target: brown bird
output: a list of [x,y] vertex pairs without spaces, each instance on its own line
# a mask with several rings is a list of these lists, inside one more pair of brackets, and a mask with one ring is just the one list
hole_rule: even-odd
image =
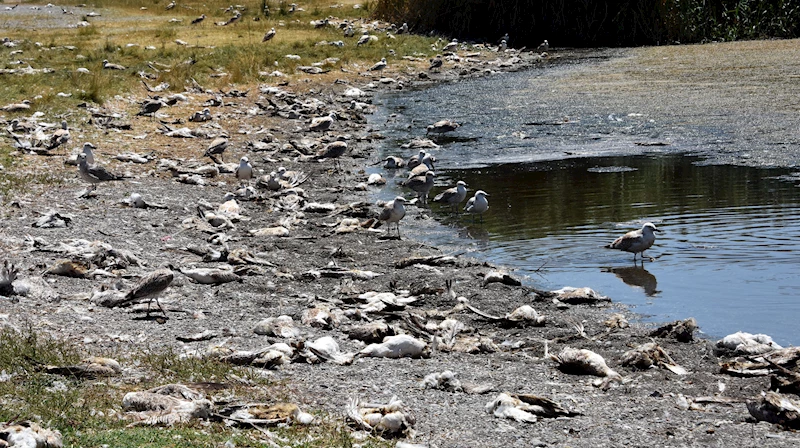
[[607,248],[625,251],[630,253],[634,253],[634,262],[636,259],[636,255],[643,252],[652,246],[655,241],[655,236],[654,232],[662,232],[653,224],[648,222],[644,224],[640,230],[631,231],[618,238],[606,247]]
[[340,141],[334,141],[318,152],[316,156],[315,155],[315,160],[328,159],[333,159],[334,165],[337,169],[341,167],[340,166],[338,159],[340,157],[346,152],[348,147],[346,142]]
[[150,304],[154,297],[159,308],[166,317],[166,313],[158,301],[158,296],[166,290],[174,279],[174,275],[172,270],[172,266],[168,264],[168,267],[162,268],[148,274],[140,279],[129,292],[125,296],[127,302],[144,299],[151,299],[148,303],[148,316],[149,314]]

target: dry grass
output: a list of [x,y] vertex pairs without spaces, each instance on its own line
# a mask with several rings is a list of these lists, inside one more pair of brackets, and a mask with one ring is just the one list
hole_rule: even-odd
[[[332,17],[338,20],[369,20],[366,8],[353,9],[353,0],[349,0],[332,9],[327,2],[313,1],[299,4],[304,10],[290,15],[283,13],[289,6],[268,2],[272,14],[267,17],[260,13],[260,1],[246,2],[242,20],[226,27],[213,24],[231,17],[232,13],[224,11],[230,4],[219,2],[184,2],[170,11],[164,10],[165,1],[99,1],[89,7],[64,6],[77,13],[61,17],[63,26],[33,29],[39,13],[17,17],[16,26],[5,29],[7,37],[23,42],[15,49],[23,51],[17,58],[35,68],[53,68],[53,73],[12,78],[0,88],[0,104],[33,98],[36,110],[57,114],[66,112],[82,101],[102,103],[115,95],[130,93],[143,94],[139,80],[142,72],[159,77],[153,83],[168,82],[172,91],[181,91],[192,78],[207,87],[216,88],[234,85],[241,89],[259,82],[259,72],[281,71],[290,76],[290,81],[307,75],[295,73],[296,65],[309,65],[333,56],[341,60],[330,69],[337,70],[341,67],[365,66],[385,57],[392,62],[402,63],[402,55],[430,51],[430,39],[418,36],[400,36],[392,41],[379,33],[381,41],[360,47],[356,46],[357,36],[346,38],[340,30],[332,26],[316,29],[308,22],[325,17]],[[128,70],[117,72],[101,69],[104,59],[126,66]],[[266,44],[261,42],[264,33],[273,26],[279,31],[276,37]],[[315,45],[322,41],[342,40],[346,45],[342,48]],[[198,26],[189,23],[202,13],[209,17]],[[93,24],[87,27],[69,28],[83,18]],[[81,66],[93,71],[91,75],[82,75],[75,72]],[[101,12],[101,17],[92,18],[85,16],[92,11]],[[286,54],[300,55],[300,61],[286,59]],[[73,94],[69,99],[58,97],[59,92]],[[171,67],[156,72],[150,63],[160,67]],[[169,19],[181,19],[179,23],[170,23]],[[179,46],[177,39],[188,44]],[[389,55],[390,48],[397,56]],[[8,62],[6,68],[15,68]],[[228,75],[216,77],[220,72]]]

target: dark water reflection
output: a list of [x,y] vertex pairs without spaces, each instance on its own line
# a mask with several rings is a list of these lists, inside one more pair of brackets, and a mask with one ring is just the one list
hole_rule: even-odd
[[[491,193],[489,209],[482,224],[433,206],[431,212],[442,224],[441,230],[415,236],[442,246],[470,244],[480,257],[518,269],[528,282],[543,287],[590,286],[618,301],[634,305],[638,311],[657,321],[695,316],[705,332],[715,337],[740,330],[769,333],[781,343],[800,342],[796,321],[800,310],[800,190],[791,182],[778,179],[790,170],[725,166],[701,166],[697,157],[678,155],[602,157],[522,164],[504,164],[475,169],[442,171],[434,193],[463,178],[473,191],[479,188]],[[638,227],[651,220],[664,231],[647,254],[656,260],[634,265],[631,254],[601,248],[621,234]]]

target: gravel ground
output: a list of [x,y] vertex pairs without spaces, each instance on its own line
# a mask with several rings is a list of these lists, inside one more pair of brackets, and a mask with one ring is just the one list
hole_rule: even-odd
[[[127,172],[131,179],[98,185],[96,199],[75,198],[82,186],[74,167],[62,168],[63,152],[57,157],[24,155],[26,170],[44,162],[48,168],[65,173],[63,184],[22,195],[1,210],[0,245],[3,255],[22,268],[20,277],[39,287],[31,295],[0,299],[0,324],[19,327],[27,324],[84,346],[91,354],[116,353],[168,346],[182,352],[222,343],[233,349],[255,349],[280,339],[253,334],[253,327],[263,318],[287,314],[299,322],[305,310],[322,305],[350,311],[329,329],[298,324],[303,341],[331,335],[345,352],[357,352],[365,343],[348,339],[346,331],[367,321],[383,321],[423,338],[423,332],[408,323],[414,317],[429,324],[440,324],[446,316],[465,324],[459,337],[484,338],[474,354],[438,348],[422,359],[359,358],[350,365],[292,363],[264,373],[285,382],[303,408],[344,416],[344,406],[352,396],[371,402],[385,402],[396,395],[416,416],[414,442],[440,447],[469,446],[744,446],[783,447],[798,444],[799,436],[771,424],[755,422],[744,404],[769,388],[769,378],[739,378],[722,374],[709,340],[680,343],[670,338],[650,338],[650,328],[636,324],[615,330],[603,324],[614,313],[628,313],[616,304],[570,305],[554,303],[550,294],[521,286],[483,282],[484,275],[499,268],[460,256],[451,265],[395,267],[405,257],[441,255],[439,251],[408,238],[387,240],[384,233],[364,229],[338,234],[332,225],[349,215],[363,222],[379,213],[374,203],[360,208],[367,195],[355,186],[367,180],[362,168],[369,163],[376,130],[365,130],[363,116],[348,110],[349,100],[341,96],[347,85],[330,87],[334,100],[321,108],[341,110],[340,119],[325,135],[306,132],[306,122],[246,112],[258,95],[237,99],[213,111],[217,122],[232,135],[225,160],[236,160],[259,135],[237,133],[236,129],[268,129],[280,144],[271,152],[248,152],[255,166],[269,173],[281,165],[308,175],[299,209],[277,194],[265,193],[257,200],[241,201],[243,220],[223,232],[231,250],[243,247],[275,266],[256,266],[239,281],[218,286],[200,285],[179,274],[160,303],[167,309],[167,320],[145,319],[139,309],[103,307],[91,301],[92,292],[121,282],[124,290],[139,276],[170,260],[176,266],[210,267],[191,248],[212,245],[220,232],[203,232],[203,225],[190,225],[202,200],[216,204],[238,184],[230,173],[207,179],[207,186],[181,184],[151,164],[129,165],[110,161],[116,152],[155,150],[157,157],[178,160],[183,167],[200,162],[208,140],[176,140],[156,134],[150,118],[132,117],[135,135],[147,131],[152,137],[144,141],[113,133],[96,139],[100,161],[116,172]],[[59,243],[75,239],[98,240],[132,252],[144,265],[112,270],[118,277],[74,278],[41,274],[64,255],[54,252]],[[544,396],[581,415],[524,423],[493,417],[484,407],[502,391]],[[555,355],[567,346],[597,351],[624,379],[605,390],[591,385],[596,377],[563,373],[545,351]],[[659,49],[616,50],[601,66],[587,65],[584,88],[612,89],[591,80],[647,71],[642,64],[660,64]],[[690,373],[681,376],[659,368],[639,370],[621,366],[623,352],[654,340]],[[547,318],[544,327],[507,327],[459,305],[455,297],[465,297],[474,308],[499,317],[527,303]],[[418,300],[403,310],[375,313],[359,312],[359,295],[369,292],[411,292]],[[346,138],[351,152],[341,160],[342,170],[333,170],[330,161],[304,161],[295,147],[318,146],[336,138]],[[420,381],[426,374],[451,370],[459,380],[491,387],[484,395],[421,388]],[[42,230],[31,225],[50,208],[72,216],[68,228]],[[654,91],[626,88],[616,101],[645,101],[645,96],[664,95],[663,101],[679,101],[672,88]],[[380,273],[368,280],[320,276],[311,271],[332,271],[336,267]],[[118,203],[132,192],[141,192],[146,200],[163,203],[167,209],[133,209]],[[282,237],[254,236],[248,231],[280,223],[288,226],[288,235]],[[209,342],[180,342],[175,338],[210,329],[221,336]],[[424,232],[426,210],[411,205],[405,219]],[[674,49],[680,53],[717,55],[728,46],[707,46]],[[682,397],[715,397],[728,403],[705,403],[691,408]],[[313,212],[302,204],[333,203],[341,213]],[[194,92],[186,109],[197,108],[209,95]],[[83,121],[72,125],[89,135],[91,126]],[[457,79],[457,72],[449,71],[435,77]],[[363,86],[370,78],[351,79],[352,85]],[[300,100],[310,94],[290,85]],[[29,238],[41,239],[32,250]],[[574,328],[583,324],[583,336]]]

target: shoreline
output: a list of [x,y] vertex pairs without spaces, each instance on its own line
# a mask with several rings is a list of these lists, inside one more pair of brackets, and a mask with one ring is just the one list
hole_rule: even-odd
[[[60,334],[94,355],[121,354],[156,346],[186,353],[218,345],[237,350],[261,348],[287,339],[253,334],[253,329],[263,318],[292,315],[300,334],[293,343],[332,336],[346,353],[356,353],[367,344],[347,337],[353,329],[378,320],[438,347],[420,359],[357,358],[352,364],[293,362],[271,370],[252,368],[278,385],[289,385],[279,394],[298,403],[302,409],[323,413],[326,420],[343,421],[346,402],[354,396],[369,402],[387,402],[396,395],[414,415],[416,436],[408,441],[434,446],[580,446],[663,445],[784,446],[799,437],[768,424],[753,423],[744,404],[764,390],[763,380],[723,376],[706,340],[684,344],[669,338],[655,339],[689,375],[678,375],[661,368],[641,370],[620,366],[622,355],[636,345],[651,342],[649,325],[635,324],[625,328],[608,327],[609,309],[632,315],[618,304],[568,305],[553,302],[551,293],[495,282],[485,283],[485,275],[499,268],[467,257],[397,268],[397,263],[409,257],[439,257],[439,249],[414,241],[378,239],[379,233],[341,225],[343,216],[365,221],[378,211],[355,186],[366,179],[361,170],[364,160],[371,160],[369,131],[357,114],[344,110],[349,116],[337,123],[333,134],[296,133],[281,119],[259,125],[273,133],[274,143],[266,153],[252,151],[254,165],[272,170],[281,164],[309,175],[301,194],[268,193],[256,200],[241,201],[243,219],[220,232],[198,219],[194,206],[201,200],[216,202],[236,184],[229,173],[208,179],[205,187],[179,183],[163,171],[113,164],[113,168],[136,171],[139,177],[123,184],[101,183],[96,200],[75,199],[76,182],[51,192],[49,197],[22,198],[18,207],[5,210],[1,245],[23,269],[23,278],[32,279],[62,256],[51,245],[77,238],[100,240],[133,253],[147,265],[119,270],[128,285],[136,274],[153,271],[164,259],[174,259],[184,266],[217,266],[223,263],[205,263],[194,247],[221,247],[207,241],[228,238],[230,249],[245,248],[269,264],[246,264],[239,282],[211,286],[194,283],[179,273],[162,302],[169,318],[164,324],[138,319],[139,311],[101,306],[93,289],[113,281],[97,272],[87,278],[47,276],[33,296],[15,297],[0,324],[31,323],[49,333]],[[503,391],[544,396],[581,415],[525,423],[494,417],[484,407]],[[590,349],[602,355],[623,380],[603,391],[592,384],[597,378],[563,373],[545,353],[555,354],[567,347]],[[298,162],[329,141],[348,133],[351,154],[342,163],[356,167],[343,173],[332,170],[331,162]],[[429,373],[451,370],[463,382],[492,387],[484,394],[424,388],[419,383]],[[544,327],[490,320],[465,307],[465,303],[487,314],[500,317],[525,304],[546,317]],[[417,298],[413,304],[369,312],[362,295],[375,291]],[[50,207],[73,216],[67,228],[34,229],[30,223]],[[118,205],[133,190],[143,191],[146,200],[165,203],[167,210],[132,209]],[[158,137],[189,159],[180,162],[189,169],[208,142],[177,143]],[[233,131],[236,123],[257,129],[245,113],[223,111],[225,127]],[[257,134],[231,134],[232,154],[241,154]],[[218,333],[210,342],[175,342],[202,329]],[[687,398],[709,396],[734,401],[687,406]],[[135,387],[129,379],[137,369],[123,365],[120,390]],[[252,235],[251,229],[285,228],[283,237]],[[339,95],[319,110],[344,107],[346,99]],[[44,239],[46,246],[28,244],[25,234]],[[305,123],[293,119],[291,125],[305,127]],[[100,148],[116,147],[112,139]],[[304,100],[312,95],[292,92]],[[276,94],[262,93],[276,101]]]

